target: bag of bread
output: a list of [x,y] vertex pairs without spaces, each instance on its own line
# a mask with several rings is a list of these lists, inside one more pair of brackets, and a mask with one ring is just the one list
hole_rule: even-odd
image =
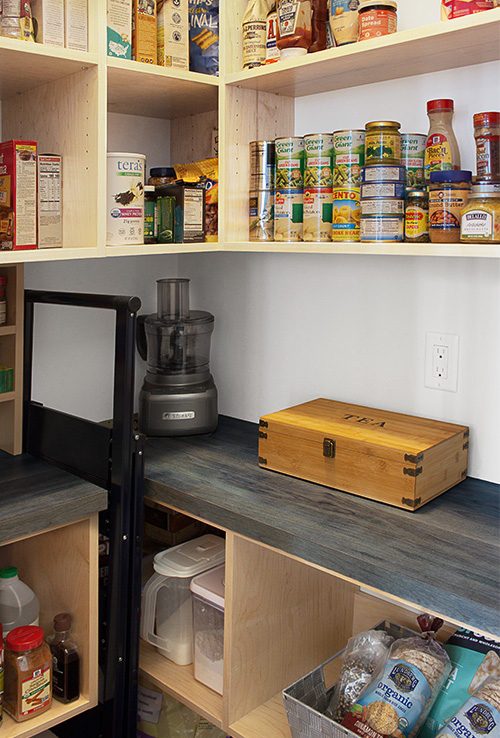
[[390,646],[395,639],[384,630],[369,630],[349,638],[346,648],[342,656],[342,665],[338,680],[328,708],[326,712],[327,716],[340,723],[365,688],[373,678],[374,674],[387,659]]
[[443,648],[435,639],[435,632],[443,621],[426,616],[424,622],[421,615],[418,620],[420,625],[425,622],[423,635],[396,640],[391,647],[388,659],[342,721],[342,725],[363,738],[381,738],[386,735],[395,738],[415,738],[451,668],[449,656]]
[[488,677],[495,677],[500,681],[500,642],[494,639],[464,628],[459,628],[447,640],[444,647],[450,658],[452,666],[450,674],[431,709],[419,734],[419,738],[434,738],[459,708],[478,688]]
[[448,721],[436,738],[483,738],[498,738],[500,734],[500,679],[493,677],[488,677],[474,693]]

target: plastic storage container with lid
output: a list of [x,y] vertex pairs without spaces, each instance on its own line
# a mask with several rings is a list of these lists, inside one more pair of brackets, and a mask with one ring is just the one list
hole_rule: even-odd
[[0,569],[0,621],[3,627],[4,639],[10,631],[18,627],[32,625],[37,626],[39,622],[39,615],[40,607],[39,600],[30,587],[19,579],[17,566],[7,566]]
[[199,681],[220,694],[223,694],[223,666],[224,632],[225,571],[224,564],[192,579],[190,587],[193,597],[194,647],[194,677]]
[[190,586],[193,577],[223,563],[225,558],[225,540],[212,534],[208,534],[156,554],[153,564],[155,573],[145,585],[142,600],[141,637],[155,646],[162,655],[180,665],[187,665],[193,662],[193,629],[192,598]]

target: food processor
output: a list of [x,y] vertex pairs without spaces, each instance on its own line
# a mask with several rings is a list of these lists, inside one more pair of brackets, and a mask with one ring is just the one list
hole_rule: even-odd
[[209,367],[210,343],[214,325],[214,317],[210,312],[189,310],[189,278],[157,279],[157,313],[138,317],[137,344],[140,355],[147,363],[147,370],[139,396],[138,426],[140,431],[149,436],[177,436],[209,433],[216,429],[218,417],[217,392]]

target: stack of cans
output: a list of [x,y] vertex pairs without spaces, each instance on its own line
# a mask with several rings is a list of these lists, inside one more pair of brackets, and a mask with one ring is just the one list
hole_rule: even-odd
[[304,135],[305,164],[304,179],[303,241],[326,242],[331,241],[332,223],[333,169],[333,134],[317,134]]
[[274,210],[274,240],[292,242],[301,241],[303,236],[303,195],[304,173],[304,139],[300,137],[283,137],[275,140],[275,187]]
[[249,211],[250,220],[249,227],[249,241],[272,241],[274,237],[274,181],[275,159],[275,142],[262,140],[250,142],[250,178]]
[[333,133],[334,149],[333,202],[332,223],[332,242],[355,242],[360,240],[360,200],[362,173],[365,159],[365,130],[340,130]]
[[404,240],[405,183],[405,166],[387,165],[372,165],[364,167],[362,178],[361,193],[361,212],[360,241],[396,242]]

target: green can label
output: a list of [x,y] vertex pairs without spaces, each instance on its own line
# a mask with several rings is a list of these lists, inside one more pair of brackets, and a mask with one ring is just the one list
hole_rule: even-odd
[[348,185],[360,186],[361,180],[362,172],[365,161],[365,131],[359,130],[342,130],[333,133],[334,145],[334,187],[342,187]]
[[305,157],[304,188],[315,188],[319,187],[332,188],[333,184],[333,136],[330,134],[313,134],[304,137]]
[[304,139],[296,137],[285,138],[277,139],[275,143],[275,189],[290,188],[295,189],[302,188],[304,183]]
[[405,167],[406,173],[406,187],[413,187],[423,186],[425,182],[424,173],[424,163],[427,137],[423,134],[407,134],[403,133],[401,136],[401,165]]

